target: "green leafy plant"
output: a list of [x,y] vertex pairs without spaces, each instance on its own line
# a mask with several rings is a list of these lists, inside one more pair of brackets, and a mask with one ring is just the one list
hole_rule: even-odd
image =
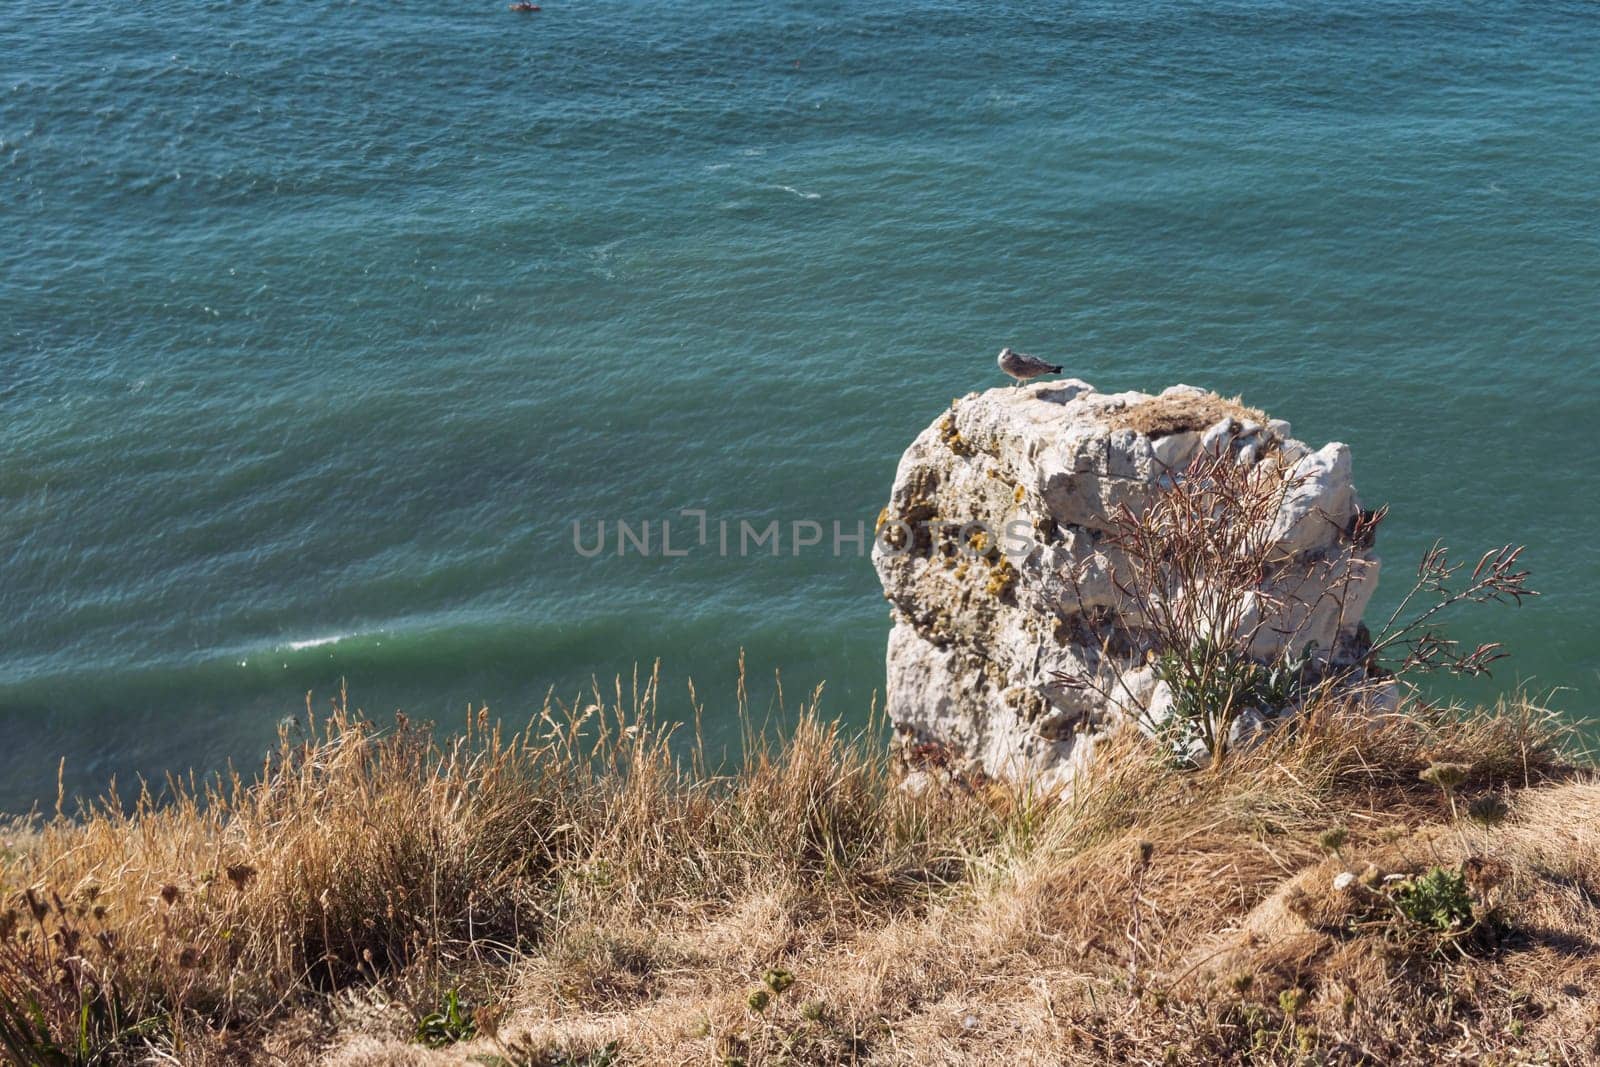
[[1474,908],[1469,886],[1462,872],[1436,866],[1422,874],[1399,882],[1392,891],[1392,898],[1402,916],[1414,923],[1438,934],[1450,934],[1471,926],[1474,920]]
[[1298,700],[1311,683],[1313,642],[1297,655],[1285,656],[1271,662],[1261,662],[1228,645],[1205,637],[1184,649],[1169,649],[1156,654],[1154,674],[1168,685],[1173,697],[1171,713],[1158,729],[1178,753],[1190,750],[1196,742],[1213,755],[1225,745],[1227,732],[1239,715],[1252,708],[1270,716]]
[[444,1001],[439,1009],[424,1016],[417,1022],[414,1039],[430,1048],[442,1048],[460,1041],[472,1038],[476,1032],[476,1026],[470,1012],[463,1006],[455,989],[451,989],[445,994]]

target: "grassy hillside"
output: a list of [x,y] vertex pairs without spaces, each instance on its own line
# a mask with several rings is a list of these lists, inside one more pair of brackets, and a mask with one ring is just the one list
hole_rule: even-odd
[[1437,1062],[1451,1058],[1577,1062],[1600,1056],[1600,785],[1547,716],[1522,703],[1460,717],[1416,708],[1368,726],[1320,710],[1210,771],[1178,770],[1136,735],[1120,740],[1070,799],[953,777],[915,796],[901,789],[880,736],[849,737],[808,707],[781,742],[752,737],[742,767],[718,774],[690,736],[657,724],[653,682],[567,710],[554,706],[514,735],[476,714],[452,741],[403,721],[377,729],[341,703],[304,738],[288,738],[256,776],[17,829],[8,843],[0,966],[0,1047],[21,1062],[664,1064]]

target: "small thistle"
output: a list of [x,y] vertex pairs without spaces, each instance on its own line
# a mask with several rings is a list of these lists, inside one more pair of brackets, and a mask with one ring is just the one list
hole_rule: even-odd
[[1326,852],[1337,856],[1347,840],[1347,829],[1341,826],[1335,826],[1322,831],[1317,838],[1318,845]]
[[763,981],[766,986],[774,994],[781,994],[794,983],[794,975],[787,970],[779,968],[767,969],[763,976]]
[[225,873],[236,890],[243,890],[251,879],[257,874],[256,869],[252,866],[243,863],[226,866]]
[[162,886],[159,892],[160,897],[168,906],[175,905],[181,896],[181,893],[177,885],[169,883]]
[[1484,826],[1495,826],[1502,822],[1509,815],[1509,807],[1499,795],[1487,794],[1473,800],[1467,807],[1467,815]]
[[747,1004],[750,1010],[758,1014],[765,1012],[771,1001],[771,995],[766,989],[762,988],[751,992],[747,999]]
[[1280,1008],[1287,1017],[1293,1018],[1298,1013],[1305,1003],[1306,995],[1305,990],[1298,988],[1284,989],[1280,994],[1278,999]]
[[48,902],[32,888],[24,890],[24,899],[31,914],[36,922],[42,922],[49,912]]
[[1472,769],[1469,764],[1459,762],[1433,761],[1419,775],[1419,779],[1436,786],[1447,793],[1451,792],[1466,780]]
[[1230,986],[1236,993],[1243,994],[1248,993],[1253,986],[1254,976],[1251,972],[1241,971],[1232,976],[1230,980]]
[[802,1018],[811,1022],[820,1023],[825,1015],[825,1007],[822,1002],[815,1000],[807,1000],[800,1006],[799,1013]]
[[199,949],[193,946],[186,946],[180,951],[177,962],[179,967],[183,969],[195,969],[201,964],[202,955]]

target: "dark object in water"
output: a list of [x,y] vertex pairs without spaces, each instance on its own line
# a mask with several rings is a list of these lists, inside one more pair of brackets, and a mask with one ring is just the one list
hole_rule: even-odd
[[539,5],[529,2],[529,0],[517,0],[509,5],[509,10],[520,12],[539,12],[541,9]]

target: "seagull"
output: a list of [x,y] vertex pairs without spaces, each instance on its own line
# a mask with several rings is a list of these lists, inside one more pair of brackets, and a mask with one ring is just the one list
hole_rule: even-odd
[[1047,374],[1059,374],[1063,369],[1061,365],[1052,365],[1031,355],[1014,351],[1008,346],[1000,351],[997,362],[1000,369],[1019,384]]

